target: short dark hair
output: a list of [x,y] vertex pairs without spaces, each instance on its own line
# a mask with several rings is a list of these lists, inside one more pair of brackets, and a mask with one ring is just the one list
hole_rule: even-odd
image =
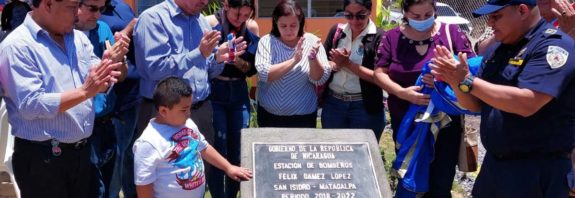
[[188,97],[192,96],[192,89],[187,81],[181,78],[173,76],[170,76],[160,81],[157,85],[154,91],[153,95],[153,99],[156,109],[159,109],[160,106],[164,106],[171,109],[175,105],[179,103],[182,97]]
[[252,18],[252,20],[255,16],[255,5],[254,0],[227,0],[228,6],[231,8],[240,8],[246,6],[251,8],[254,13],[250,18]]
[[[406,14],[411,6],[426,3],[430,3],[435,11],[436,10],[437,10],[436,0],[403,0],[401,6],[402,9],[405,14]],[[403,21],[407,23],[407,19],[404,13],[403,18]],[[437,17],[437,14],[434,16]]]
[[16,28],[17,27],[12,27],[11,21],[15,18],[13,10],[20,7],[21,7],[28,11],[26,13],[32,10],[30,6],[26,3],[19,0],[13,0],[12,2],[6,5],[5,6],[3,10],[2,14],[0,18],[1,22],[0,22],[2,30],[6,31],[10,31]]
[[281,0],[276,6],[273,11],[272,16],[272,27],[271,34],[276,37],[281,37],[281,35],[278,27],[277,22],[280,17],[285,16],[295,15],[298,19],[300,24],[298,33],[298,37],[299,37],[303,36],[304,32],[305,22],[305,15],[302,8],[301,7],[296,1],[292,0]]
[[353,3],[356,3],[363,6],[365,8],[371,11],[372,7],[372,1],[370,0],[344,0],[344,10],[349,5]]
[[39,7],[42,0],[32,0],[32,5],[33,7],[38,8]]
[[[42,0],[32,0],[32,6],[36,8],[38,8],[39,7]],[[63,1],[61,0],[54,0],[58,2]]]

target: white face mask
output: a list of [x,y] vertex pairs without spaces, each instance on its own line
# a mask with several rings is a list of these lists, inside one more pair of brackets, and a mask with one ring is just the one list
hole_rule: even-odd
[[432,27],[435,21],[435,17],[433,16],[432,16],[427,19],[421,21],[408,18],[408,23],[411,27],[420,32],[423,32],[427,30]]

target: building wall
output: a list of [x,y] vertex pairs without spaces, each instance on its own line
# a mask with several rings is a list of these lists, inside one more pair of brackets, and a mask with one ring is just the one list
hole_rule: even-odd
[[[324,17],[330,13],[335,13],[334,9],[339,8],[343,10],[343,0],[311,0],[311,6],[321,6],[324,8],[330,3],[335,5],[329,6],[328,10],[330,9],[333,11],[325,11],[326,9],[317,9],[317,14],[321,17],[307,17],[306,20],[305,31],[314,34],[319,37],[325,40],[330,29],[334,24],[346,22],[345,18],[341,17]],[[255,0],[256,4],[257,15],[256,20],[260,28],[260,35],[264,35],[270,33],[272,24],[271,17],[259,17],[262,16],[270,16],[273,9],[268,4],[267,6],[269,0],[261,0],[266,2],[264,7],[260,8],[258,2],[259,0]],[[372,4],[371,18],[374,19],[375,18],[378,5],[381,5],[381,0],[373,0]],[[306,6],[303,2],[308,2],[305,0],[298,0],[305,11],[307,11]],[[267,13],[258,13],[261,11]],[[308,16],[308,13],[305,15]]]
[[[337,9],[343,9],[343,0],[311,0],[310,2],[311,6],[317,8],[312,15],[316,14],[321,17],[310,17],[306,18],[306,22],[305,31],[313,34],[325,40],[330,29],[334,24],[347,22],[343,17],[326,17],[336,13]],[[260,0],[255,0],[256,6],[256,20],[260,27],[260,35],[264,35],[270,33],[272,24],[270,16],[274,5],[277,1],[262,0],[262,4],[259,3]],[[125,0],[125,2],[131,6],[136,13],[140,13],[142,10],[155,4],[164,1],[162,0]],[[373,6],[371,19],[375,18],[377,5],[379,0],[373,0]],[[297,0],[306,12],[307,10],[307,0]],[[305,16],[309,16],[307,12]],[[259,17],[264,16],[266,17]]]
[[[325,40],[330,29],[334,24],[340,23],[344,23],[347,21],[343,18],[308,18],[306,20],[305,31],[313,34]],[[271,32],[272,22],[271,18],[257,18],[256,20],[260,28],[260,35],[262,36]]]

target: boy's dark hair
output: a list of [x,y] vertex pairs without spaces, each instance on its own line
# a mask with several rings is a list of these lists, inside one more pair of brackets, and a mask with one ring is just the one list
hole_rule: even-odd
[[153,99],[156,109],[159,109],[160,106],[164,106],[171,109],[175,105],[179,103],[182,97],[190,97],[192,94],[192,89],[187,81],[183,79],[173,76],[164,79],[159,82],[156,87],[153,94]]
[[301,7],[296,1],[292,0],[281,0],[276,6],[273,11],[272,16],[272,27],[271,34],[276,37],[281,37],[277,22],[280,17],[285,16],[295,15],[298,19],[300,24],[299,25],[298,37],[302,37],[304,33],[305,19],[305,15]]
[[344,0],[344,9],[349,5],[353,3],[357,3],[357,4],[361,5],[368,10],[371,11],[372,7],[372,1],[370,0]]

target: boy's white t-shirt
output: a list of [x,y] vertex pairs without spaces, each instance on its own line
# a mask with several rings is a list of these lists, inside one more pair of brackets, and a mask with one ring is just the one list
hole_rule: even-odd
[[187,120],[185,126],[177,127],[157,123],[153,118],[142,134],[133,145],[134,159],[135,185],[144,185],[153,184],[154,197],[170,197],[203,198],[205,189],[205,182],[204,165],[201,156],[201,151],[207,148],[208,144],[204,137],[199,131],[195,123],[190,119]]

